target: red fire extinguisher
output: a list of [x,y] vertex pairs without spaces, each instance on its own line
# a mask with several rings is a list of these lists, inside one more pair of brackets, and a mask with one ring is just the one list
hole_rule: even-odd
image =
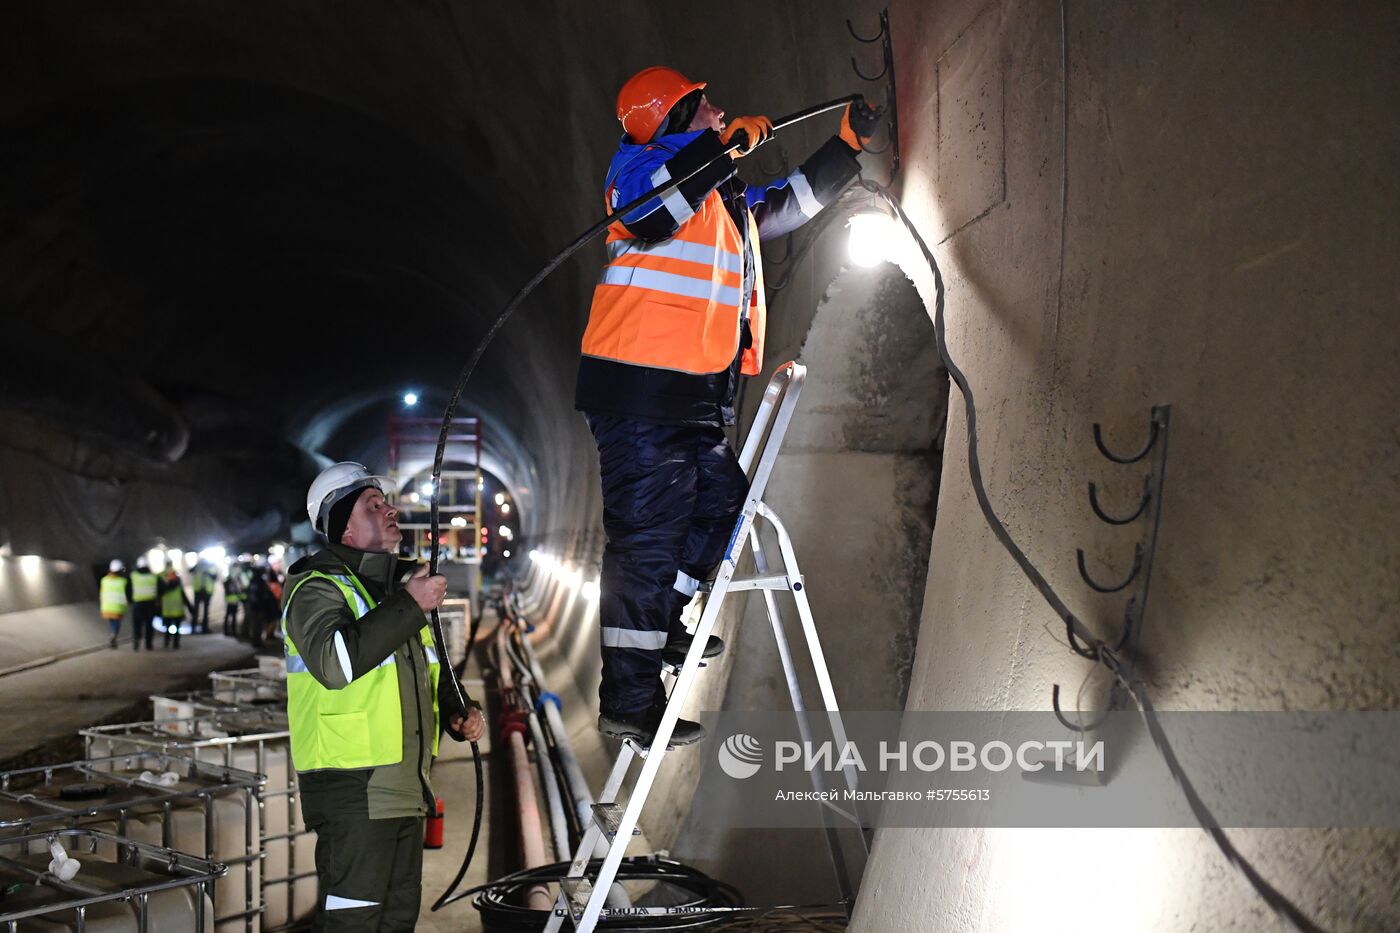
[[426,818],[424,849],[439,849],[443,848],[444,830],[444,820],[445,808],[443,799],[439,795],[435,799],[435,811]]

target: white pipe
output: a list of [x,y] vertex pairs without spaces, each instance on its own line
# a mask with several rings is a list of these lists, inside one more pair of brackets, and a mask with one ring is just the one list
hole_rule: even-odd
[[[570,795],[581,827],[589,826],[594,817],[592,808],[595,802],[587,779],[574,752],[559,709],[553,702],[546,700],[541,704],[554,739],[554,750],[558,755],[565,776],[566,790]],[[537,689],[544,692],[545,681],[534,648],[528,637],[524,635],[522,626],[522,642],[527,656],[531,677]],[[631,898],[620,883],[614,882],[607,897],[607,905],[612,908],[632,907]],[[594,847],[594,857],[605,858],[609,847],[605,839],[600,838]]]
[[[518,730],[511,730],[509,740],[512,768],[515,785],[524,868],[537,868],[547,864],[535,784],[522,732]],[[514,692],[514,688],[505,626],[497,626],[497,668],[503,693],[507,696]],[[537,910],[552,910],[554,903],[547,886],[540,884],[531,887],[526,896],[527,907]]]
[[552,760],[537,714],[531,711],[528,722],[535,749],[536,764],[540,771],[542,781],[544,785],[550,814],[550,824],[554,843],[556,861],[570,861],[572,854],[569,849],[566,817],[557,779],[552,766]]

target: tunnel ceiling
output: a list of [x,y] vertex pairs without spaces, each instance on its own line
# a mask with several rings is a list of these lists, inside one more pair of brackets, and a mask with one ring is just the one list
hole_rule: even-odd
[[[0,286],[15,361],[0,378],[0,409],[14,436],[38,425],[27,451],[89,479],[127,480],[178,466],[192,483],[239,487],[245,514],[261,513],[259,496],[290,510],[318,456],[381,458],[385,420],[405,387],[418,389],[421,414],[438,414],[454,375],[500,305],[552,254],[596,217],[601,176],[616,140],[612,98],[627,74],[662,60],[704,76],[731,112],[783,113],[850,88],[843,61],[824,61],[794,31],[797,3],[747,14],[751,28],[769,29],[771,58],[758,62],[737,47],[727,12],[672,9],[634,3],[589,10],[565,4],[525,18],[518,10],[461,3],[380,3],[350,11],[337,4],[221,3],[187,6],[45,2],[7,4],[0,18],[2,56]],[[570,414],[572,378],[597,255],[585,251],[503,330],[463,403],[506,433],[501,454],[513,462],[545,458]],[[849,42],[834,15],[822,33],[837,49]],[[558,468],[531,462],[523,472]]]

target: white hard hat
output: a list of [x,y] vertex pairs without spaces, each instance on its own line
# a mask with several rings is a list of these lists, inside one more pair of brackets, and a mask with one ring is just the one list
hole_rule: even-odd
[[123,570],[123,562],[117,559],[112,559],[109,564],[109,573],[118,573]]
[[314,529],[322,534],[326,534],[326,519],[332,507],[347,495],[368,488],[375,488],[383,492],[385,478],[371,474],[364,465],[354,462],[339,462],[321,472],[310,486],[307,496],[307,515]]
[[144,555],[137,558],[135,564],[136,569],[144,571],[148,569],[149,565],[148,559]]

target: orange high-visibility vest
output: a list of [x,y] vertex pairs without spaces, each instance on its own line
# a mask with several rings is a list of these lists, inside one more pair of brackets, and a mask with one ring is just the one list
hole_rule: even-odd
[[[727,369],[739,351],[743,268],[743,241],[718,192],[712,190],[700,207],[671,238],[657,243],[645,243],[632,237],[619,222],[610,227],[607,242],[609,262],[603,267],[594,295],[582,346],[583,355],[691,374],[713,374]],[[757,375],[762,367],[766,314],[757,227],[749,213],[749,238],[757,274],[748,314],[752,346],[743,352],[742,373]]]

